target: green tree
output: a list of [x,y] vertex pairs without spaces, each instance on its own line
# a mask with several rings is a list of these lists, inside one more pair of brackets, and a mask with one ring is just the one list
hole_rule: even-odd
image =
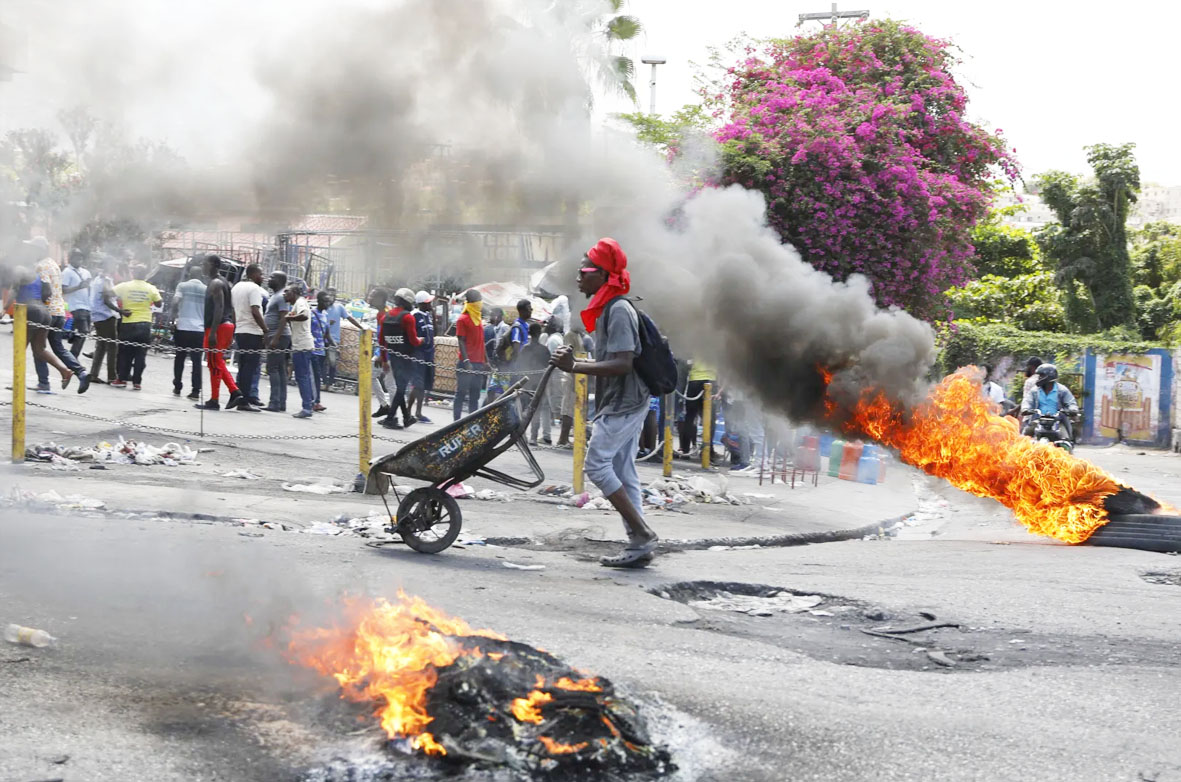
[[1141,230],[1131,233],[1131,264],[1134,285],[1142,285],[1163,292],[1181,280],[1181,226],[1165,222],[1147,223]]
[[1003,224],[1003,219],[1024,210],[1020,205],[994,209],[972,230],[971,239],[975,252],[972,260],[978,276],[995,275],[1005,277],[1014,277],[1033,274],[1040,269],[1040,253],[1033,234],[1027,230]]
[[948,290],[946,295],[957,320],[978,325],[997,323],[1014,325],[1023,330],[1058,332],[1067,331],[1067,321],[1062,292],[1055,283],[1053,275],[1050,271],[1013,277],[986,275],[961,287]]
[[1126,222],[1130,206],[1140,188],[1139,170],[1133,154],[1134,143],[1120,145],[1098,144],[1086,148],[1088,161],[1094,171],[1094,178],[1086,181],[1066,172],[1052,171],[1034,178],[1044,202],[1054,211],[1059,224],[1048,226],[1038,233],[1038,244],[1057,269],[1057,280],[1066,292],[1068,316],[1075,320],[1080,314],[1080,301],[1075,291],[1075,281],[1083,284],[1094,304],[1096,323],[1100,329],[1135,324],[1136,312],[1133,294]]

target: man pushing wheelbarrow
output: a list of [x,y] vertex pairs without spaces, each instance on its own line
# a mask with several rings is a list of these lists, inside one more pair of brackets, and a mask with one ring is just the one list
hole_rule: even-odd
[[[520,489],[532,488],[544,481],[544,475],[529,449],[524,436],[554,369],[595,377],[595,413],[585,464],[587,474],[621,515],[629,542],[621,553],[600,559],[605,567],[644,567],[652,561],[659,538],[644,521],[641,486],[635,465],[638,443],[652,394],[669,393],[676,384],[675,360],[653,323],[623,296],[631,289],[626,256],[614,239],[602,239],[585,255],[578,276],[579,289],[591,300],[581,316],[588,332],[596,333],[595,361],[575,361],[571,348],[558,348],[536,389],[527,390],[522,379],[493,403],[372,463],[368,488],[385,498],[391,487],[399,501],[393,531],[417,552],[438,553],[453,544],[460,530],[461,511],[448,489],[474,475]],[[488,467],[490,461],[514,446],[520,450],[533,474],[533,480],[517,478]],[[414,489],[402,499],[389,476],[402,476],[431,482],[430,486]]]

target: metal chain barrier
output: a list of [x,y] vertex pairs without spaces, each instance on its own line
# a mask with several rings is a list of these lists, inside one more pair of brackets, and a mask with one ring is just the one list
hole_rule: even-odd
[[[161,354],[192,353],[196,352],[207,353],[232,353],[236,355],[253,354],[293,353],[298,352],[291,348],[275,349],[241,349],[232,345],[224,349],[203,347],[197,348],[178,348],[174,346],[132,341],[98,336],[92,332],[84,335],[88,339],[115,345],[126,345],[154,350]],[[482,375],[503,374],[518,376],[545,374],[546,369],[530,370],[500,369],[477,370],[459,367],[449,367],[456,372]],[[64,335],[79,336],[73,330],[30,323],[28,328],[56,332]],[[399,354],[401,358],[414,363],[437,368],[444,365],[416,357]]]
[[[161,427],[120,419],[114,419],[83,412],[65,409],[28,401],[25,406],[37,408],[95,421],[105,422],[140,431],[154,432],[196,438],[214,438],[240,440],[279,441],[357,439],[357,433],[344,434],[288,435],[265,435],[234,433],[201,433],[166,427]],[[371,439],[402,444],[410,441],[374,435]],[[0,405],[10,405],[12,402],[5,402]]]

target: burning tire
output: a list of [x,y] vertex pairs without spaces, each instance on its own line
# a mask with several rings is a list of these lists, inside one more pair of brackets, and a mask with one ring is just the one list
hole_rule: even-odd
[[421,553],[439,553],[453,544],[461,530],[461,513],[456,500],[444,491],[434,487],[423,487],[411,491],[399,504],[397,512],[397,523],[394,530],[410,548]]
[[1181,516],[1146,514],[1122,514],[1111,516],[1110,520],[1091,535],[1086,542],[1091,545],[1129,548],[1166,553],[1181,553]]

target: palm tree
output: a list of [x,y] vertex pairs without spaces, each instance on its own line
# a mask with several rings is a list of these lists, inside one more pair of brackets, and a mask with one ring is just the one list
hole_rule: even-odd
[[629,57],[616,53],[618,45],[636,39],[642,30],[641,22],[634,16],[620,13],[626,0],[607,0],[611,11],[605,16],[595,20],[593,31],[605,40],[605,57],[597,61],[600,81],[624,94],[635,104],[636,100],[636,90],[632,81],[635,74],[635,65],[633,60]]
[[635,65],[631,58],[618,53],[621,44],[636,39],[643,29],[637,17],[621,13],[626,0],[553,0],[542,12],[559,23],[569,34],[578,60],[587,75],[588,83],[587,107],[588,113],[593,103],[593,82],[612,92],[620,93],[636,104],[636,91],[632,81],[635,74]]

